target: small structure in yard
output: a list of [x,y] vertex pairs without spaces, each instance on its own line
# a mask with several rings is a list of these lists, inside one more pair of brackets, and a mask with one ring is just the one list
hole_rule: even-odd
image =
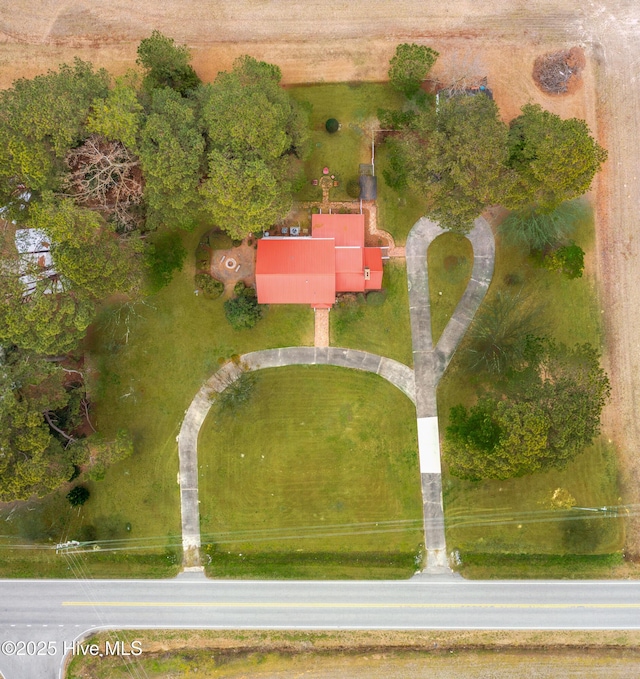
[[314,214],[312,218],[312,233],[310,237],[286,237],[263,239],[258,242],[256,269],[256,285],[259,304],[308,304],[315,308],[329,308],[336,302],[336,292],[362,292],[381,289],[383,270],[381,247],[364,247],[364,214]]

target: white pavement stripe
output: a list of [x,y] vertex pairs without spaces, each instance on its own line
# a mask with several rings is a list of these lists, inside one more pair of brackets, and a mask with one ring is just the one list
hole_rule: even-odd
[[441,474],[441,469],[440,452],[438,418],[434,417],[418,418],[417,421],[420,470],[420,474]]

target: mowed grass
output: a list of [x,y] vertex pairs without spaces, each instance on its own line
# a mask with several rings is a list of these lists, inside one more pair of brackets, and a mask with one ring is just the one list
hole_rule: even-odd
[[379,307],[365,301],[363,295],[349,302],[338,302],[330,312],[331,345],[336,346],[360,349],[395,359],[407,365],[412,366],[412,350],[406,267],[403,261],[391,261],[386,263],[384,268],[383,287],[386,297]]
[[[565,488],[575,497],[578,506],[588,508],[619,505],[620,501],[618,489],[615,450],[601,438],[564,468],[504,481],[492,480],[472,483],[444,474],[445,511],[448,548],[461,550],[464,565],[464,552],[491,553],[496,560],[500,553],[553,555],[613,553],[621,549],[624,541],[624,520],[598,512],[551,509],[551,498],[556,488]],[[487,301],[501,290],[516,292],[521,289],[541,302],[543,332],[568,345],[587,342],[597,347],[601,346],[602,334],[595,282],[591,276],[569,281],[557,273],[534,267],[523,251],[498,242],[494,278],[487,295]],[[460,358],[465,349],[464,340],[438,387],[438,403],[441,432],[447,426],[450,407],[460,403],[470,406],[483,387],[480,381],[459,368]],[[587,216],[577,226],[573,238],[587,252],[593,241],[593,220]],[[546,561],[539,561],[543,573]]]
[[426,211],[426,200],[415,192],[408,189],[397,191],[387,185],[383,174],[388,165],[388,147],[383,143],[377,143],[375,151],[375,169],[377,177],[378,194],[377,205],[377,227],[388,232],[394,237],[396,245],[404,245],[411,229],[418,219],[424,216]]
[[[105,550],[111,545],[162,555],[180,541],[180,516],[178,474],[177,436],[186,408],[203,382],[229,357],[252,350],[313,343],[313,312],[306,306],[272,306],[253,330],[234,331],[224,318],[223,299],[210,300],[194,294],[195,251],[204,227],[199,232],[184,235],[183,240],[189,255],[184,268],[165,289],[135,307],[135,313],[127,322],[122,316],[117,323],[107,309],[93,329],[88,342],[88,373],[93,424],[109,440],[120,428],[127,429],[134,437],[135,451],[132,457],[111,467],[101,481],[85,483],[92,495],[81,509],[72,511],[62,494],[54,494],[35,504],[40,508],[20,521],[4,522],[2,534],[9,535],[6,542],[58,542],[68,539],[86,539],[92,534]],[[113,563],[123,576],[137,572],[114,552]],[[24,553],[12,555],[5,551],[6,559],[23,557]],[[126,543],[108,543],[125,539]]]
[[[304,166],[307,182],[298,195],[298,200],[321,200],[321,188],[312,186],[311,181],[322,177],[322,169],[326,166],[339,182],[339,186],[331,189],[330,200],[353,200],[346,192],[347,181],[359,178],[359,163],[371,163],[371,133],[368,124],[376,118],[378,108],[399,108],[402,102],[402,96],[388,84],[374,83],[330,84],[290,87],[288,92],[310,112],[310,122],[312,150]],[[342,128],[332,135],[326,131],[325,124],[328,118],[337,118]]]
[[427,252],[432,338],[434,345],[438,341],[466,288],[473,268],[473,251],[470,240],[451,231],[440,236],[433,241]]
[[231,412],[219,413],[214,405],[201,430],[199,444],[201,522],[203,541],[213,546],[207,550],[212,559],[207,571],[213,576],[332,578],[345,577],[408,577],[415,569],[415,559],[422,541],[421,497],[414,406],[400,391],[375,375],[337,368],[314,366],[258,371],[251,399]]

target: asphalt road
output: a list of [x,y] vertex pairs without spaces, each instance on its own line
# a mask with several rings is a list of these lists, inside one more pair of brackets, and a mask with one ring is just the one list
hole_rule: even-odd
[[[375,582],[218,581],[182,576],[174,580],[111,581],[34,580],[0,581],[0,669],[6,679],[53,679],[59,677],[64,648],[93,628],[236,628],[314,629],[640,629],[640,581],[512,581],[472,582],[451,578],[417,578],[409,581]],[[37,655],[38,645],[15,646],[20,642],[39,642],[46,655]],[[26,655],[17,655],[20,647]]]

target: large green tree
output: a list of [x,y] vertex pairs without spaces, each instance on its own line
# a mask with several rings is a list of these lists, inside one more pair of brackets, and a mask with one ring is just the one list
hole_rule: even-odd
[[405,134],[403,151],[408,167],[409,177],[417,190],[425,194],[429,200],[428,216],[437,221],[445,228],[464,233],[472,227],[473,221],[487,206],[500,203],[511,180],[510,173],[505,166],[507,158],[507,128],[500,119],[498,109],[494,101],[484,94],[442,97],[436,116],[432,111],[422,112],[415,120],[412,129]]
[[308,150],[307,116],[279,85],[281,74],[277,67],[246,56],[237,60],[232,71],[219,74],[214,83],[203,87],[199,93],[199,104],[210,151],[208,157],[208,177],[203,186],[205,206],[218,226],[238,238],[245,236],[248,232],[268,227],[287,213],[292,203],[292,180],[298,163]]
[[544,110],[538,105],[527,104],[523,107],[521,115],[511,122],[508,137],[508,165],[515,171],[517,179],[506,197],[505,204],[512,209],[531,207],[544,212],[552,211],[565,201],[578,197],[588,191],[594,177],[607,157],[607,153],[591,136],[586,121],[573,118],[565,120],[556,115]]
[[151,110],[143,129],[139,153],[146,184],[145,195],[148,211],[147,217],[149,226],[190,229],[194,227],[201,204],[198,189],[203,169],[205,142],[198,126],[193,104],[171,89],[166,88],[154,91]]
[[62,160],[68,150],[86,136],[86,121],[92,102],[107,95],[109,80],[107,72],[103,70],[94,72],[92,64],[76,59],[73,67],[63,64],[57,72],[52,71],[34,78],[17,80],[10,89],[0,92],[0,189],[3,199],[11,193],[16,182],[25,184],[29,189],[38,190],[55,185],[57,174],[62,166]]
[[440,54],[431,48],[413,43],[405,43],[397,46],[394,57],[390,60],[390,68],[388,74],[391,84],[410,98],[416,95],[420,90],[422,81],[426,79],[428,73]]
[[74,465],[83,462],[84,448],[77,445],[73,438],[56,425],[57,413],[62,413],[69,403],[70,393],[64,386],[64,372],[58,367],[28,352],[13,349],[8,352],[0,352],[0,456],[0,501],[24,500],[33,495],[42,496],[70,478]]
[[128,148],[135,151],[138,145],[138,138],[143,121],[143,107],[138,98],[138,93],[132,78],[118,78],[113,87],[104,98],[99,98],[93,102],[92,109],[87,122],[87,129],[91,132],[96,133],[112,141],[120,141]]
[[150,37],[142,40],[137,50],[138,56],[137,62],[145,69],[146,73],[143,85],[147,91],[151,92],[155,89],[168,87],[184,95],[193,90],[200,84],[200,80],[190,64],[190,53],[186,45],[176,45],[175,40],[164,35],[155,29]]
[[608,377],[600,367],[598,353],[588,345],[579,345],[571,349],[545,340],[540,343],[535,358],[504,395],[498,394],[484,398],[468,410],[462,406],[452,407],[443,445],[443,454],[452,474],[474,480],[489,478],[509,478],[563,466],[595,438],[600,431],[600,415],[609,393]]

